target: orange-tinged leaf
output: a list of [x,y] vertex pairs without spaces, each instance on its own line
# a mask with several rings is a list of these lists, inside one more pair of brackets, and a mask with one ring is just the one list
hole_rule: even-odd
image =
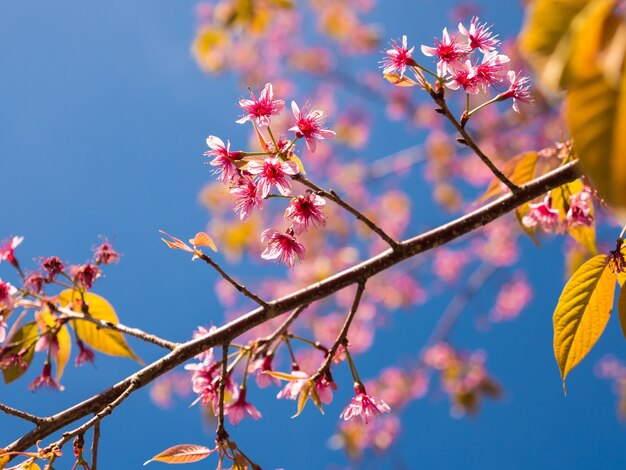
[[402,76],[395,72],[384,74],[384,78],[392,84],[397,86],[406,87],[415,86],[419,85],[418,83],[406,76]]
[[620,294],[617,302],[618,314],[620,322],[621,329],[624,337],[626,340],[626,290],[622,286],[620,290]]
[[554,352],[563,382],[571,370],[585,357],[595,344],[603,332],[608,321],[613,303],[614,293],[617,276],[608,269],[605,255],[599,255],[590,259],[577,270],[566,285],[560,297],[553,316],[554,334]]
[[8,455],[1,455],[2,454],[6,452],[4,449],[0,449],[0,466],[0,470],[3,470],[8,462],[9,462],[10,458]]
[[[538,152],[527,152],[516,156],[509,160],[502,168],[502,173],[511,181],[516,185],[520,185],[529,182],[534,178],[539,157]],[[484,201],[502,193],[508,190],[499,179],[494,178],[489,185],[483,196],[481,196],[480,201]]]
[[164,243],[170,248],[175,249],[181,249],[181,250],[193,253],[194,251],[193,249],[181,240],[172,236],[165,232],[161,230],[159,230],[160,233],[170,238],[172,240],[168,240],[164,238],[161,238]]
[[323,415],[325,413],[324,412],[321,401],[317,392],[316,386],[314,385],[313,384],[310,390],[310,395],[312,400],[315,405],[320,411]]
[[291,417],[294,418],[300,415],[304,408],[308,399],[311,389],[313,385],[311,381],[307,380],[301,388],[300,393],[298,399],[297,410],[296,414]]
[[[119,332],[102,328],[100,329],[94,324],[85,320],[72,320],[71,324],[80,339],[95,349],[103,353],[113,356],[132,358],[143,365],[143,361],[135,354],[127,343],[125,337]],[[88,307],[90,315],[94,318],[116,324],[119,322],[117,315],[111,305],[102,297],[96,294],[89,292],[83,294]],[[59,303],[63,306],[67,306],[76,312],[81,313],[82,300],[79,291],[67,289],[60,293],[58,297]]]
[[197,462],[209,456],[215,449],[210,449],[204,446],[187,444],[177,445],[167,449],[144,463],[144,465],[154,461],[172,464],[181,464]]
[[306,175],[307,174],[304,167],[303,163],[299,157],[298,157],[294,154],[293,153],[290,157],[290,160],[294,161],[297,165],[299,169],[300,173],[301,173],[304,175]]
[[7,384],[19,378],[27,371],[28,367],[32,361],[34,353],[34,346],[38,338],[38,330],[36,322],[25,323],[20,329],[19,328],[11,339],[12,347],[6,352],[9,354],[16,354],[25,349],[28,351],[22,356],[23,361],[28,365],[24,368],[22,368],[12,365],[2,370],[4,380]]
[[198,232],[194,238],[188,241],[195,247],[202,246],[207,246],[211,248],[214,252],[218,251],[216,246],[212,238],[207,234],[203,232]]
[[302,380],[303,377],[289,374],[280,372],[278,371],[272,371],[266,370],[268,371],[263,371],[263,373],[279,379],[282,380],[291,381]]

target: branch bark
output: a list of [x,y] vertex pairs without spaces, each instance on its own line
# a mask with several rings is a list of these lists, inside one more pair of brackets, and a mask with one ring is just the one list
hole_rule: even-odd
[[31,431],[4,448],[7,452],[24,451],[51,434],[92,413],[98,413],[105,409],[132,386],[134,391],[148,384],[160,376],[189,360],[201,352],[218,345],[226,345],[243,333],[277,316],[330,295],[350,285],[361,282],[411,257],[442,245],[483,226],[552,189],[574,180],[580,176],[578,161],[574,161],[524,185],[515,193],[510,193],[468,214],[413,238],[400,242],[397,247],[389,249],[367,260],[305,288],[269,302],[267,307],[259,307],[224,325],[203,337],[191,340],[176,347],[173,351],[104,391],[46,419]]

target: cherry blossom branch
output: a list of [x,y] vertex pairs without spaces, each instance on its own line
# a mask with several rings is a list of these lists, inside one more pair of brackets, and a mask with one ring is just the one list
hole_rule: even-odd
[[45,422],[45,418],[41,418],[20,410],[14,408],[4,404],[0,403],[0,411],[1,411],[9,415],[14,416],[33,423],[38,424]]
[[251,299],[264,308],[268,306],[267,302],[262,299],[255,294],[250,291],[244,286],[240,284],[231,277],[216,263],[208,256],[205,254],[203,254],[198,257],[211,266],[228,282],[238,291],[245,296]]
[[229,344],[231,340],[277,316],[330,295],[350,285],[361,282],[409,258],[449,242],[487,224],[548,191],[580,177],[579,161],[572,161],[520,187],[520,192],[507,194],[457,219],[417,236],[399,243],[397,249],[389,249],[369,259],[316,283],[268,303],[268,308],[260,307],[235,319],[205,335],[182,344],[165,356],[157,360],[108,389],[46,419],[32,430],[4,448],[6,452],[24,451],[42,439],[89,414],[101,412],[122,396],[146,385],[167,372],[189,360],[198,354],[212,347]]
[[341,330],[331,348],[327,353],[326,357],[323,364],[312,378],[313,381],[315,381],[328,371],[331,364],[340,346],[343,345],[347,350],[348,343],[347,336],[351,324],[358,309],[362,295],[365,289],[365,285],[366,281],[358,281],[357,290],[350,310],[345,320]]
[[272,334],[265,338],[259,339],[257,342],[258,347],[255,353],[257,357],[261,355],[266,349],[270,348],[277,338],[284,334],[291,325],[308,306],[308,304],[300,306],[294,310],[291,314]]
[[223,441],[228,438],[228,434],[225,428],[224,424],[225,390],[228,371],[228,342],[222,346],[222,365],[220,378],[219,391],[218,418],[218,422],[216,432],[216,438],[218,442]]
[[453,125],[462,137],[458,141],[472,149],[474,153],[478,156],[494,175],[497,178],[503,183],[515,194],[520,192],[521,188],[509,180],[493,163],[489,158],[478,146],[474,141],[465,128],[465,122],[459,122],[450,110],[444,97],[435,90],[431,88],[429,91],[432,98],[439,107],[438,112],[446,117]]
[[60,307],[51,303],[48,303],[49,308],[62,315],[63,318],[80,321],[87,321],[93,323],[99,328],[113,330],[142,340],[169,350],[174,350],[179,344],[161,338],[155,335],[147,333],[137,328],[130,327],[117,323],[117,324],[104,320],[98,319],[90,315],[85,315],[64,307]]
[[367,217],[345,201],[333,190],[327,191],[321,188],[309,180],[301,174],[291,177],[295,180],[300,182],[311,189],[317,194],[325,197],[331,200],[352,214],[374,232],[378,235],[394,249],[398,247],[398,242],[396,241],[383,231],[380,227]]
[[90,470],[97,470],[98,449],[99,445],[100,433],[100,420],[94,424],[91,451],[91,466]]

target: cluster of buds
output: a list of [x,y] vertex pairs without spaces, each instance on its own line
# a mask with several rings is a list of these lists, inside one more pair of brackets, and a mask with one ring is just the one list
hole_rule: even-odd
[[410,69],[420,86],[428,87],[424,73],[435,76],[438,83],[451,90],[462,90],[467,94],[479,94],[508,81],[508,89],[471,111],[467,110],[468,116],[479,109],[491,103],[512,99],[512,108],[519,113],[518,102],[531,103],[532,101],[529,91],[529,78],[510,68],[510,58],[497,50],[500,41],[487,24],[479,22],[478,18],[472,18],[468,27],[459,22],[458,33],[450,34],[445,27],[441,39],[435,38],[434,46],[421,45],[421,51],[425,56],[437,58],[436,72],[430,71],[413,58],[414,47],[408,48],[407,37],[403,36],[402,41],[393,41],[390,49],[385,52],[385,57],[382,61],[383,73],[387,76],[391,75],[405,84],[409,78],[404,76]]
[[273,229],[264,230],[261,240],[266,246],[261,258],[279,260],[291,268],[297,259],[301,261],[305,255],[304,247],[295,237],[311,227],[323,227],[327,221],[322,211],[326,200],[309,190],[304,195],[292,196],[291,179],[303,172],[301,161],[295,154],[295,143],[302,138],[310,152],[315,152],[317,141],[334,136],[334,132],[324,127],[324,113],[319,110],[309,110],[308,104],[301,110],[295,102],[291,103],[295,124],[287,130],[294,133],[292,140],[285,140],[281,135],[275,136],[271,129],[271,118],[281,112],[285,106],[284,100],[274,99],[273,86],[267,83],[258,98],[250,91],[252,99],[243,99],[238,103],[245,113],[236,123],[252,122],[259,140],[261,152],[230,151],[230,141],[225,144],[221,138],[211,135],[206,142],[210,149],[204,154],[212,160],[208,163],[216,168],[213,172],[222,183],[228,186],[230,192],[235,198],[234,210],[243,222],[251,216],[255,208],[262,209],[266,199],[272,196],[289,198],[291,202],[285,213],[285,218],[292,223],[284,232]]

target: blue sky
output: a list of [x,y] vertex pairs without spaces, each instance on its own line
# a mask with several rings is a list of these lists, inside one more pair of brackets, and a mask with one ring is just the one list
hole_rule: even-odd
[[[199,191],[210,177],[202,158],[207,134],[244,137],[234,124],[239,112],[234,104],[243,93],[235,79],[209,77],[199,70],[189,52],[194,32],[194,1],[39,2],[3,2],[0,6],[1,109],[0,144],[1,191],[4,209],[0,222],[0,239],[13,233],[26,236],[19,253],[24,260],[52,254],[77,262],[86,260],[101,234],[110,238],[124,257],[98,284],[96,291],[111,300],[123,322],[175,340],[185,340],[197,325],[220,321],[221,315],[212,290],[213,273],[164,248],[157,231],[162,228],[174,234],[193,234],[205,225],[209,216],[197,201]],[[564,280],[561,244],[552,240],[538,249],[525,242],[522,263],[536,288],[534,301],[518,321],[494,328],[489,334],[475,332],[470,318],[459,323],[452,339],[468,348],[483,347],[489,354],[489,368],[506,388],[502,401],[486,403],[478,417],[460,420],[450,418],[448,403],[434,394],[409,406],[403,423],[404,433],[390,457],[363,462],[364,468],[625,468],[624,430],[615,415],[615,399],[607,383],[593,377],[593,364],[606,352],[623,353],[623,340],[614,317],[599,345],[568,380],[568,396],[564,398],[552,351],[552,311]],[[348,464],[342,454],[327,448],[327,439],[334,431],[337,417],[350,395],[347,386],[323,416],[309,408],[299,420],[292,420],[293,403],[275,402],[272,393],[259,393],[259,407],[268,418],[255,422],[244,422],[231,433],[242,448],[266,468],[337,468]],[[213,438],[203,427],[199,409],[180,404],[172,411],[162,411],[149,403],[147,389],[138,392],[102,424],[101,468],[135,468],[162,449],[178,443],[210,443]],[[103,389],[137,369],[133,362],[99,356],[96,368],[69,369],[64,378],[65,392],[31,394],[25,387],[36,371],[31,371],[25,380],[3,387],[2,402],[40,414],[50,414]],[[446,24],[449,1],[387,1],[377,9],[376,19],[388,38],[407,34],[417,43],[429,41]],[[362,374],[368,376],[399,357],[389,346],[400,339],[421,348],[436,314],[445,304],[428,304],[425,321],[416,324],[414,316],[399,313],[393,320],[394,329],[378,334],[374,351],[365,357]],[[482,2],[487,21],[495,22],[503,37],[518,31],[522,11],[516,2]],[[389,153],[388,135],[393,135],[397,150],[413,144],[415,137],[388,125],[377,128],[368,151],[375,157]],[[0,415],[0,440],[7,443],[29,427]],[[161,350],[131,342],[146,362],[157,358]],[[7,277],[7,265],[1,265],[0,276]]]

